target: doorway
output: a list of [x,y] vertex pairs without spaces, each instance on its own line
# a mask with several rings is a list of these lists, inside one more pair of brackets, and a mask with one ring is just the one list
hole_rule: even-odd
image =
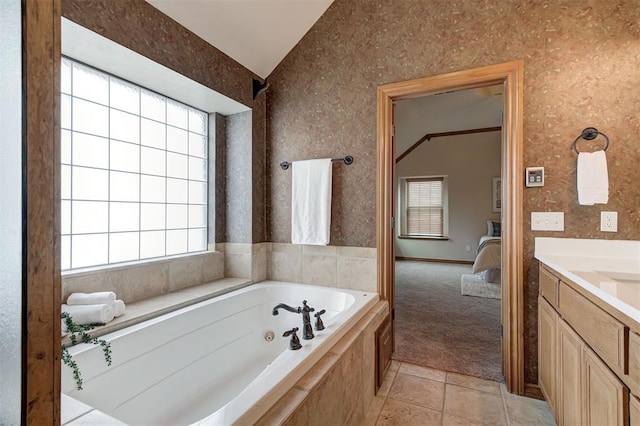
[[395,265],[395,350],[393,358],[398,361],[502,382],[501,360],[500,245],[500,198],[493,197],[493,183],[500,182],[501,166],[501,134],[503,101],[502,96],[503,84],[475,89],[469,89],[395,101],[396,196]]
[[396,205],[394,184],[395,180],[394,101],[461,90],[502,84],[504,88],[504,109],[502,143],[501,197],[502,201],[502,245],[501,249],[502,267],[502,369],[507,388],[511,393],[524,394],[523,306],[522,235],[522,129],[523,61],[516,61],[507,63],[379,86],[377,100],[377,237],[378,259],[378,290],[383,299],[389,301],[393,319],[395,315],[394,262],[395,258],[394,233]]

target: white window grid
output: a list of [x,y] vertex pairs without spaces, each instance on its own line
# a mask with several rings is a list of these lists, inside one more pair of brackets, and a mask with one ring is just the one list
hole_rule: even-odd
[[[67,58],[63,58],[62,69],[62,191],[62,270],[75,269],[203,251],[207,249],[208,161],[207,113],[117,77]],[[106,132],[79,131],[74,122],[74,107],[77,103],[107,111]],[[85,137],[106,141],[106,166],[79,164],[75,161],[74,150],[82,150],[74,143]],[[93,94],[84,97],[74,91],[74,72],[95,74],[107,80],[106,102],[93,99]],[[78,180],[74,189],[74,175],[106,174],[106,197],[73,197],[80,190],[85,184]],[[136,89],[137,93],[137,113],[114,107],[111,92],[114,84]],[[118,139],[125,131],[111,126],[114,114],[137,120],[137,141]],[[126,167],[112,167],[112,154],[120,147],[137,153],[137,171],[126,170]],[[127,177],[137,181],[137,198],[112,197],[114,179]],[[164,148],[143,143],[143,121],[164,127]],[[142,112],[143,93],[160,100],[164,106],[164,119],[160,120]],[[128,206],[137,211],[137,228],[114,223],[116,208],[126,211]],[[143,171],[144,153],[164,156],[164,163],[159,167],[164,173]],[[155,217],[156,222],[164,222],[164,226],[143,226],[143,209],[164,208],[164,217]],[[186,111],[186,119],[184,124],[169,123],[169,105]],[[164,187],[152,186],[163,200],[153,199],[144,194],[142,186],[145,181],[164,182]],[[183,146],[170,146],[170,132],[186,134]],[[156,243],[152,250],[143,250],[145,237],[155,237]],[[105,222],[104,212],[106,206],[106,225],[96,232],[95,220]],[[94,242],[82,250],[81,239]],[[125,241],[127,236],[130,244],[114,244],[119,238]],[[172,223],[172,218],[180,217],[180,223]],[[183,170],[176,166],[176,160],[181,161]],[[100,255],[91,254],[91,250],[100,251]],[[83,231],[82,219],[88,223]],[[83,251],[85,258],[76,259]],[[101,156],[94,152],[95,159]],[[146,220],[154,215],[145,215]]]

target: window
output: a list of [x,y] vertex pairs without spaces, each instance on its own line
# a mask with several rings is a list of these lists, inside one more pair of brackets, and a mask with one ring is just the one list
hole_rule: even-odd
[[207,250],[207,239],[208,117],[206,113],[85,65],[63,58],[61,89],[61,139],[62,269],[72,269]]
[[401,178],[401,202],[402,210],[401,215],[402,221],[401,236],[414,237],[427,237],[442,238],[447,236],[447,184],[445,175],[431,177]]

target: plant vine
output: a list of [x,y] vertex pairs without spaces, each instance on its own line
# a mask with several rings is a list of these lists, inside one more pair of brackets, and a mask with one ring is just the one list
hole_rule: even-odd
[[70,346],[62,345],[61,356],[63,363],[72,369],[75,382],[78,390],[82,390],[83,379],[78,365],[69,351],[68,347],[73,346],[79,343],[89,343],[101,346],[104,356],[106,364],[110,366],[112,362],[111,355],[111,344],[103,339],[89,336],[86,332],[93,329],[97,326],[104,325],[100,323],[81,325],[74,323],[72,317],[66,312],[62,312],[61,316],[67,328],[71,342]]

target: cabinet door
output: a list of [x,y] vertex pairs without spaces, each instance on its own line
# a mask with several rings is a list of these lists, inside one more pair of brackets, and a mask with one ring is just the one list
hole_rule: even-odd
[[557,344],[556,346],[558,315],[551,306],[542,296],[538,296],[538,354],[539,386],[552,412],[557,419],[556,367],[556,356]]
[[623,426],[628,424],[628,404],[629,398],[628,389],[598,357],[594,352],[589,349],[585,348],[583,352],[584,360],[583,382],[585,424],[595,426],[606,425],[610,426],[617,425]]
[[564,320],[558,319],[558,376],[557,399],[558,415],[557,421],[558,425],[582,425],[582,366],[583,342],[571,327]]
[[630,415],[630,426],[640,426],[640,402],[636,396],[630,394],[630,402],[629,407]]

